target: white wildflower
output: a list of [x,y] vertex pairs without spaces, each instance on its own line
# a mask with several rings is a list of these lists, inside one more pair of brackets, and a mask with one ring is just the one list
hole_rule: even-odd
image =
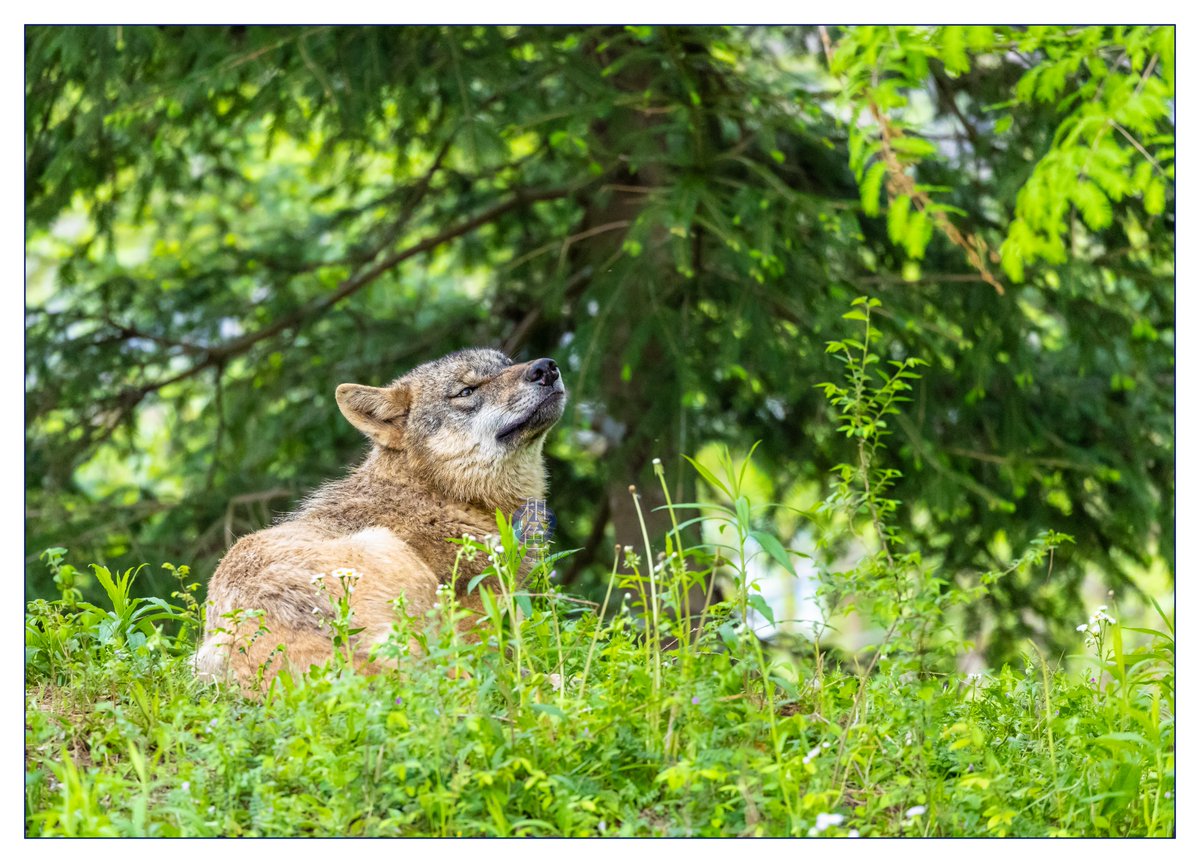
[[1106,605],[1100,605],[1090,618],[1091,623],[1096,624],[1102,623],[1110,625],[1115,625],[1117,620],[1108,614]]
[[190,781],[184,781],[181,785],[181,790],[186,793],[190,791]]
[[1086,632],[1088,629],[1088,624],[1084,623],[1076,627],[1076,631],[1081,632]]
[[803,759],[803,763],[806,764],[810,763],[812,759],[819,755],[822,749],[822,745],[818,745],[810,750]]
[[815,827],[818,832],[822,832],[832,826],[837,826],[843,823],[845,819],[843,815],[836,813],[818,813],[816,817],[816,822]]
[[925,814],[927,810],[924,805],[916,805],[906,810],[904,814],[906,818],[914,818]]
[[324,575],[321,573],[317,573],[310,578],[310,584],[315,585],[323,583]]
[[597,827],[600,832],[605,832],[607,829],[607,824],[605,820],[602,819],[598,822]]
[[852,829],[848,831],[847,838],[859,838],[860,835],[858,830]]

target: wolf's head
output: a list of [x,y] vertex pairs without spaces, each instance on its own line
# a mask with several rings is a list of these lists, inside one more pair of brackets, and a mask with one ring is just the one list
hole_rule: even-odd
[[544,495],[545,477],[541,454],[546,433],[563,414],[566,392],[556,363],[547,357],[518,365],[497,350],[468,348],[420,366],[383,388],[344,383],[337,388],[337,404],[348,420],[371,439],[379,451],[402,454],[407,467],[453,499],[481,502],[491,506]]

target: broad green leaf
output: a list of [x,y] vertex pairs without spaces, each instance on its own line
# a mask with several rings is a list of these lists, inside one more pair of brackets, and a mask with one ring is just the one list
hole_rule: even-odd
[[767,620],[770,624],[775,625],[776,622],[773,610],[761,595],[756,593],[751,593],[747,598],[748,605],[754,609]]
[[793,576],[797,576],[787,551],[775,536],[762,531],[752,530],[749,535],[775,560]]

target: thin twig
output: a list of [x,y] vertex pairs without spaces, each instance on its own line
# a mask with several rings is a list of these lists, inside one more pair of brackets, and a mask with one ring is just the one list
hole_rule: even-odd
[[970,263],[979,273],[981,278],[1001,295],[1005,293],[1003,285],[989,270],[981,253],[987,251],[986,243],[969,232],[964,232],[954,225],[943,211],[929,209],[932,202],[928,195],[917,187],[916,182],[904,169],[892,146],[892,139],[904,136],[898,133],[872,98],[867,97],[868,108],[881,130],[881,154],[889,178],[888,187],[889,196],[893,199],[900,194],[907,195],[916,210],[926,213],[952,243],[964,250]]
[[826,58],[830,70],[832,73],[833,61],[833,51],[831,41],[826,27],[822,25],[818,29]]
[[600,604],[595,602],[557,593],[523,593],[522,595],[534,598],[547,598],[570,603],[588,606],[594,608],[599,608]]
[[1157,160],[1144,148],[1142,144],[1133,137],[1130,134],[1122,125],[1109,118],[1108,123],[1125,137],[1153,166],[1164,179],[1170,181],[1170,179]]

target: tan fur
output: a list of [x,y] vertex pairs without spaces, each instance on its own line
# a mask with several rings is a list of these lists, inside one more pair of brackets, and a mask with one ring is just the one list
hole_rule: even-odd
[[[369,456],[345,478],[322,486],[282,523],[239,539],[220,563],[209,586],[206,638],[196,657],[197,674],[208,679],[233,678],[249,692],[266,683],[286,664],[300,672],[331,657],[329,625],[330,597],[341,596],[341,584],[330,575],[337,568],[351,568],[361,575],[349,596],[354,628],[360,627],[354,663],[370,671],[379,667],[366,656],[370,647],[387,637],[394,618],[393,600],[403,595],[410,613],[420,616],[433,605],[439,584],[449,583],[458,546],[445,540],[468,534],[481,537],[494,532],[497,508],[509,516],[524,500],[546,496],[542,449],[546,433],[561,415],[566,396],[560,378],[546,374],[546,360],[516,365],[496,351],[468,349],[421,366],[382,389],[347,383],[337,388],[337,402],[345,417],[374,442]],[[465,596],[465,586],[486,564],[482,559],[460,565],[456,587],[466,606],[479,610],[478,595]],[[231,621],[233,610],[262,609],[262,620]],[[259,625],[269,630],[255,638]]]

